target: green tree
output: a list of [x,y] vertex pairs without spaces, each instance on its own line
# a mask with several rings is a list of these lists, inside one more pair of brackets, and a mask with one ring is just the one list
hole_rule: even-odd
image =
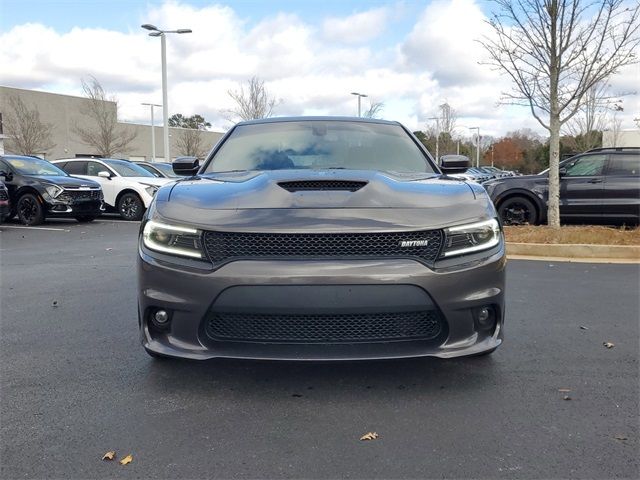
[[187,117],[179,113],[178,113],[171,116],[168,122],[170,127],[175,127],[199,130],[205,130],[210,127],[211,127],[211,123],[207,122],[202,115],[197,114]]

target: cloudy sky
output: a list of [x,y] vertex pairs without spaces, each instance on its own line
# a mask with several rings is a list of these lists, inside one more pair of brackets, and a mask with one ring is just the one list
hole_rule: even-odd
[[[231,125],[220,113],[234,106],[227,92],[236,89],[254,74],[264,79],[268,90],[281,101],[276,111],[277,115],[356,115],[357,101],[349,92],[365,92],[374,102],[384,102],[383,117],[401,121],[413,130],[424,129],[444,101],[457,110],[460,134],[468,132],[463,126],[480,126],[483,134],[501,135],[524,126],[543,133],[526,108],[498,105],[501,92],[510,89],[506,77],[478,63],[486,56],[475,40],[487,32],[485,21],[492,4],[474,0],[389,0],[244,0],[220,2],[199,0],[140,1],[129,0],[0,0],[0,81],[2,85],[77,95],[81,95],[81,79],[93,75],[119,99],[121,120],[148,124],[149,112],[142,102],[161,103],[160,40],[149,36],[139,26],[148,22],[165,29],[192,28],[193,34],[168,36],[169,113],[202,114],[220,131]],[[627,68],[611,81],[614,91],[638,90],[640,69],[637,65]],[[640,116],[640,96],[635,95],[624,97],[623,128],[633,128],[633,118]],[[363,108],[369,107],[369,99],[363,99]]]

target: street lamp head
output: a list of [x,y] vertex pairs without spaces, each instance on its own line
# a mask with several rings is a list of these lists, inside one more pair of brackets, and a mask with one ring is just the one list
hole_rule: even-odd
[[192,30],[190,29],[179,29],[175,31],[177,32],[175,33],[181,34],[192,33]]
[[156,37],[162,36],[163,34],[163,33],[159,31],[156,31],[149,33],[149,36]]
[[157,27],[151,24],[144,24],[140,26],[142,27],[141,28],[148,30],[155,31],[159,30],[158,29]]
[[359,93],[357,92],[351,92],[352,95],[355,95],[361,97],[368,97],[368,95]]

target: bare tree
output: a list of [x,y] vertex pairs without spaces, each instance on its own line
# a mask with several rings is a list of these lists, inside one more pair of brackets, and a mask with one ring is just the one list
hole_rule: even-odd
[[230,110],[222,111],[226,118],[232,121],[241,120],[249,120],[265,118],[273,116],[274,108],[281,102],[270,94],[264,85],[264,81],[255,76],[248,80],[247,90],[241,85],[239,90],[230,90],[226,93],[236,102],[236,107]]
[[584,151],[601,146],[602,140],[602,132],[607,129],[608,123],[607,116],[610,110],[617,111],[621,111],[622,109],[620,96],[614,96],[609,93],[609,85],[604,81],[593,86],[586,92],[582,102],[582,106],[576,115],[565,124],[566,132],[572,136],[566,139],[568,146],[572,148],[576,151]]
[[[112,157],[127,151],[137,135],[137,131],[131,131],[118,124],[117,117],[117,100],[114,96],[108,97],[98,80],[91,76],[89,81],[82,80],[83,91],[89,100],[88,105],[81,111],[85,116],[89,117],[89,121],[84,125],[76,124],[73,130],[82,143],[94,147],[100,157]],[[115,102],[115,108],[108,103]]]
[[369,118],[373,119],[378,118],[382,118],[381,116],[385,105],[384,102],[372,102],[369,109],[362,115],[365,118]]
[[447,102],[439,105],[438,125],[439,131],[439,144],[441,154],[447,154],[456,153],[456,141],[454,138],[457,120],[457,113],[455,109],[450,106]]
[[493,0],[498,10],[489,21],[493,34],[480,40],[490,57],[489,64],[505,72],[513,81],[514,89],[505,95],[504,102],[528,106],[535,119],[550,132],[550,141],[548,221],[550,226],[559,229],[559,170],[560,128],[579,111],[586,93],[595,85],[605,80],[624,66],[637,61],[635,50],[640,43],[640,4],[632,5],[622,0],[517,0]]
[[203,142],[202,131],[198,129],[185,128],[180,133],[176,142],[176,145],[179,155],[196,157],[201,158],[206,154],[206,151]]
[[17,96],[11,95],[8,99],[9,110],[6,114],[4,123],[6,127],[8,137],[7,142],[7,150],[17,154],[26,155],[32,155],[43,154],[52,149],[55,145],[52,141],[51,136],[53,125],[41,121],[39,111],[35,108],[31,109]]

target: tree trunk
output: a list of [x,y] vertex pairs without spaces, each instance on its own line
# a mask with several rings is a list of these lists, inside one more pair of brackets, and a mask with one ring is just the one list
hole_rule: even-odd
[[549,69],[550,91],[549,90],[550,110],[549,126],[550,134],[550,151],[548,183],[548,210],[547,214],[549,226],[555,229],[560,229],[559,198],[560,185],[559,172],[560,132],[560,113],[558,95],[560,64],[557,41],[558,4],[558,0],[552,0],[548,11],[550,19],[551,37]]
[[560,142],[560,125],[559,116],[552,113],[550,117],[550,155],[549,164],[548,187],[548,225],[553,228],[560,229],[559,197],[560,189],[559,166]]

